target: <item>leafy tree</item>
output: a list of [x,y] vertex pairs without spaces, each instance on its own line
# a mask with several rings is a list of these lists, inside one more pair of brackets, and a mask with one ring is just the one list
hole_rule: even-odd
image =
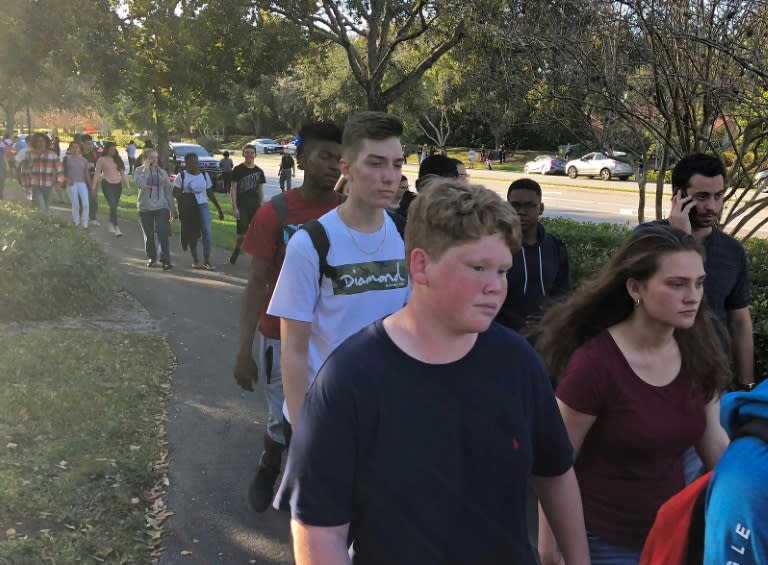
[[[297,2],[293,0],[256,0],[258,5],[294,23],[316,40],[333,42],[343,49],[354,81],[362,88],[368,109],[385,110],[395,101],[416,85],[427,70],[464,38],[468,18],[484,3],[464,3],[439,0],[373,0],[369,2],[326,0],[315,2]],[[399,51],[415,41],[425,50],[425,55],[408,68],[402,68],[402,77],[390,83],[386,80],[388,68]]]

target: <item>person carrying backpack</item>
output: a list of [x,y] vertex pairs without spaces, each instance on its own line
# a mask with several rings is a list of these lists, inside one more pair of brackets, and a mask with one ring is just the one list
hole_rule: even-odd
[[768,381],[763,381],[750,392],[739,392],[725,395],[722,400],[721,423],[731,438],[731,444],[723,455],[713,473],[707,492],[705,522],[704,564],[737,563],[741,565],[755,565],[768,563]]
[[403,157],[400,140],[403,130],[402,121],[395,116],[381,112],[361,112],[351,116],[344,129],[340,167],[349,184],[349,197],[342,205],[319,218],[318,222],[329,243],[325,267],[315,245],[316,240],[307,229],[310,223],[289,242],[284,263],[267,312],[281,319],[282,354],[281,363],[286,404],[283,414],[296,426],[305,393],[323,362],[338,344],[370,323],[394,312],[404,305],[409,291],[409,276],[405,258],[404,243],[394,219],[384,211],[391,203],[401,178]]
[[768,530],[766,526],[768,501],[768,381],[764,381],[750,392],[736,392],[722,397],[720,419],[731,441],[714,470],[702,476],[669,500],[660,508],[653,526],[645,542],[639,565],[723,565],[756,565],[768,563]]
[[[208,198],[214,204],[218,211],[220,220],[224,220],[224,214],[212,188],[213,184],[208,173],[200,170],[198,156],[194,153],[186,153],[185,158],[185,169],[173,180],[174,194],[178,200],[179,217],[182,225],[181,242],[183,249],[189,248],[193,260],[192,267],[196,269],[200,268],[211,271],[216,270],[210,260],[212,236],[211,214],[208,205]],[[197,241],[202,236],[203,245],[203,264],[199,263]]]
[[[305,223],[321,216],[333,209],[344,199],[333,190],[339,172],[342,130],[335,125],[328,123],[310,123],[301,128],[300,135],[302,140],[297,149],[297,160],[304,173],[304,181],[301,187],[277,195],[260,207],[243,240],[242,249],[253,257],[249,276],[242,302],[238,351],[235,361],[234,377],[243,389],[251,391],[261,376],[269,413],[264,438],[264,445],[257,472],[249,488],[249,501],[255,511],[262,512],[267,509],[272,499],[276,479],[280,471],[282,455],[287,443],[283,430],[283,392],[280,359],[281,346],[280,319],[265,313],[280,272],[289,239]],[[253,360],[253,344],[257,329],[259,334],[258,363]]]

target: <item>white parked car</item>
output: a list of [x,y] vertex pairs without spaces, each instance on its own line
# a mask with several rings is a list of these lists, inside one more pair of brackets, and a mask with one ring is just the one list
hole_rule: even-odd
[[257,138],[249,142],[249,144],[255,146],[257,154],[269,154],[284,153],[284,146],[278,143],[274,140],[270,138]]
[[530,161],[525,163],[523,169],[524,173],[539,173],[543,175],[550,174],[565,174],[565,160],[554,155],[549,154],[537,155],[532,161]]
[[618,157],[611,157],[599,152],[593,152],[585,155],[578,159],[568,161],[566,165],[566,172],[570,178],[576,178],[579,176],[599,176],[604,180],[609,180],[615,176],[620,180],[625,180],[634,173],[633,165],[628,161]]

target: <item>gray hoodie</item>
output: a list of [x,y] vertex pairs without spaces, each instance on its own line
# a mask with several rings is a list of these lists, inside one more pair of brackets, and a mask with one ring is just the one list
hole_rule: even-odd
[[[170,181],[167,172],[158,167],[150,168],[150,164],[145,164],[135,170],[133,177],[138,189],[138,195],[137,206],[139,211],[154,211],[164,209],[169,209],[176,216],[176,207],[172,195],[172,191]],[[148,183],[152,187],[147,187]]]

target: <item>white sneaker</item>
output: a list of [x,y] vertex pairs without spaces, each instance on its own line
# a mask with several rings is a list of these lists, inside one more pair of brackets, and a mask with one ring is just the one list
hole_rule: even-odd
[[94,219],[90,221],[90,224],[97,227],[101,226],[101,225],[99,221]]
[[116,229],[114,225],[110,223],[108,226],[108,231],[111,233],[116,233]]
[[114,229],[114,233],[116,237],[120,237],[123,235],[119,227],[115,226]]

